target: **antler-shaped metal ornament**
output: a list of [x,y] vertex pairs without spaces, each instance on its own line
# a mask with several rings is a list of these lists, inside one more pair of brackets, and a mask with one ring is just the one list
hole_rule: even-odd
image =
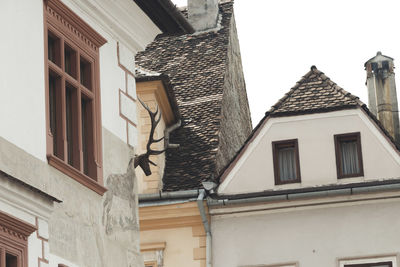
[[157,104],[156,112],[153,113],[150,109],[142,100],[138,98],[139,101],[142,105],[148,112],[151,120],[151,128],[146,148],[146,153],[139,155],[135,156],[134,161],[134,165],[135,169],[138,165],[141,167],[145,174],[147,176],[151,175],[150,164],[157,166],[154,162],[153,162],[148,158],[152,155],[158,155],[163,153],[166,149],[160,151],[152,150],[150,146],[154,143],[156,143],[161,141],[165,138],[163,137],[159,139],[154,139],[154,133],[157,126],[161,119],[161,111],[160,113],[158,117],[159,118],[156,118],[159,112],[158,106]]

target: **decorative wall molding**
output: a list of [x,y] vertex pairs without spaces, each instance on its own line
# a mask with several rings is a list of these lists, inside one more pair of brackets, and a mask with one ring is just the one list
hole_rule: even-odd
[[46,9],[49,23],[57,23],[63,27],[65,31],[74,36],[75,38],[80,40],[90,47],[96,52],[99,50],[97,49],[108,41],[106,40],[70,9],[59,1],[57,0],[47,0]]
[[28,237],[35,231],[36,231],[37,227],[33,225],[27,223],[13,216],[7,214],[0,211],[0,230],[4,234],[10,235],[12,237],[26,241],[27,241]]

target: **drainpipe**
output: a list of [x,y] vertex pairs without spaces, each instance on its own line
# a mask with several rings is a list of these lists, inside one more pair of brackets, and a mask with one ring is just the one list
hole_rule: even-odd
[[179,148],[180,145],[178,144],[171,144],[169,143],[170,133],[175,130],[181,126],[181,120],[178,121],[178,122],[165,129],[164,134],[164,138],[166,146],[166,148]]
[[212,267],[211,258],[212,251],[211,247],[212,243],[211,242],[211,233],[210,224],[208,220],[207,216],[205,212],[204,202],[205,194],[205,190],[201,190],[199,195],[197,199],[197,203],[202,220],[203,224],[206,234],[206,266],[208,267]]

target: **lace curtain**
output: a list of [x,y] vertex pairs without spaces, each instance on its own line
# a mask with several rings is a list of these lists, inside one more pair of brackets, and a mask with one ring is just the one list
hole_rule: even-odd
[[357,147],[357,142],[355,141],[342,141],[340,144],[341,150],[342,170],[344,175],[354,174],[359,173],[359,163]]
[[283,148],[279,149],[279,169],[280,179],[281,181],[285,181],[296,180],[296,166],[295,155],[295,151],[294,147],[290,147],[286,148]]

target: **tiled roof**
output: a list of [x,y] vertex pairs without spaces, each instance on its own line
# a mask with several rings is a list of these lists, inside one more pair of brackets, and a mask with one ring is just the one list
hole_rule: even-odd
[[363,105],[363,103],[355,96],[344,90],[331,80],[314,66],[312,66],[311,69],[289,92],[274,105],[272,107],[267,113],[273,116],[304,114],[308,113],[328,111],[341,109],[358,106],[359,104]]
[[217,181],[222,183],[226,173],[232,164],[237,161],[240,156],[255,137],[262,127],[265,121],[274,116],[290,116],[315,113],[319,113],[345,109],[360,108],[365,112],[382,132],[397,151],[400,151],[400,146],[388,132],[374,114],[371,113],[366,105],[357,97],[348,92],[329,79],[324,73],[320,71],[313,65],[310,70],[299,82],[274,105],[271,108],[252,131],[240,149],[236,154],[220,173]]
[[136,57],[136,64],[142,68],[168,75],[177,100],[181,115],[182,127],[171,133],[170,142],[181,146],[177,149],[168,149],[166,153],[166,166],[163,179],[163,191],[176,191],[200,188],[202,181],[208,180],[215,173],[216,163],[216,156],[218,148],[218,136],[221,118],[221,107],[229,37],[229,27],[233,9],[233,2],[220,4],[220,12],[222,16],[219,28],[205,32],[173,36],[159,35],[143,52],[139,52]]

